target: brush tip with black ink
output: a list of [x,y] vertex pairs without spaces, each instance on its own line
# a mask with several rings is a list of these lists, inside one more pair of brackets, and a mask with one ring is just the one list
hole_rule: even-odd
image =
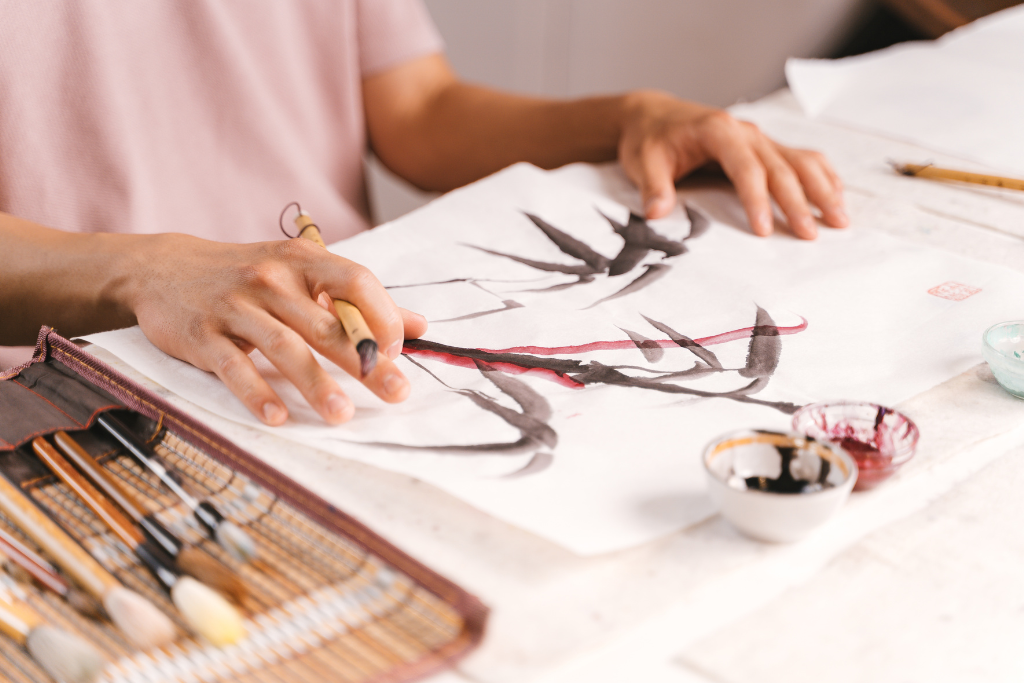
[[377,364],[378,349],[378,345],[376,341],[372,339],[363,339],[357,345],[357,350],[360,360],[361,376],[365,377],[371,373]]

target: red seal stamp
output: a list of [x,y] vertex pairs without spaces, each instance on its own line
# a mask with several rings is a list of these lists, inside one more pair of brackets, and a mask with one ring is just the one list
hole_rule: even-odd
[[952,281],[949,281],[928,290],[928,293],[937,297],[953,301],[961,301],[970,297],[982,291],[981,289]]

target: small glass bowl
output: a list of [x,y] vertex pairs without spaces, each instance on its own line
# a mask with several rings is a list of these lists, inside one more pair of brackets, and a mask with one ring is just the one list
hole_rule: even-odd
[[984,332],[983,337],[982,354],[1000,385],[1010,394],[1019,398],[1024,398],[1024,321],[1013,321],[994,325]]
[[919,430],[912,420],[895,410],[872,403],[860,402],[832,402],[806,405],[793,415],[792,430],[815,439],[834,443],[851,455],[858,465],[859,475],[854,490],[861,491],[872,489],[893,474],[914,455],[919,437]]

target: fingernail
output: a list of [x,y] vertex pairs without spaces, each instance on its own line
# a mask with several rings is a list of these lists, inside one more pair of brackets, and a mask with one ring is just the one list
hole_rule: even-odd
[[395,360],[400,354],[403,348],[404,342],[405,341],[399,340],[390,345],[386,351],[386,355],[392,360]]
[[282,423],[287,417],[286,411],[280,406],[273,402],[269,402],[263,405],[263,413],[266,422],[272,425],[276,425]]
[[331,311],[331,300],[329,296],[326,292],[322,292],[319,296],[317,300],[318,304],[326,310]]
[[644,209],[645,215],[649,217],[658,211],[658,209],[662,208],[667,198],[662,195],[654,195],[645,201]]
[[339,420],[344,419],[352,406],[351,402],[346,396],[339,394],[331,394],[328,398],[326,402],[327,409],[332,418]]
[[833,213],[835,217],[839,227],[844,227],[848,226],[850,221],[848,215],[843,207],[839,205],[839,207],[835,209]]
[[817,226],[813,217],[807,216],[799,220],[801,232],[808,237],[813,237],[817,235]]
[[755,232],[763,236],[770,234],[772,230],[772,216],[770,212],[766,211],[759,214],[756,219]]
[[396,373],[391,373],[383,380],[383,388],[388,395],[395,395],[403,391],[406,386],[407,382],[402,376]]

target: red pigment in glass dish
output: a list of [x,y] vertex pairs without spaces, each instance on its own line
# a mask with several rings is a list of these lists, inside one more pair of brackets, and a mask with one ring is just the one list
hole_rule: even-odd
[[875,444],[867,443],[851,437],[845,437],[837,441],[838,445],[850,454],[858,464],[859,474],[853,490],[860,491],[872,489],[887,478],[893,473],[892,464],[892,456],[883,454]]

